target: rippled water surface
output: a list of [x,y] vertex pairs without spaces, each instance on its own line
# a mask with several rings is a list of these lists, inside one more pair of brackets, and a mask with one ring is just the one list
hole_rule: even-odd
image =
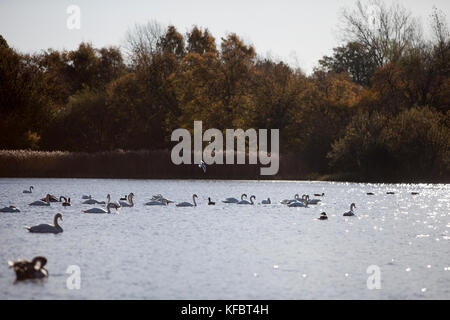
[[[0,213],[0,299],[450,299],[450,185],[395,185],[313,182],[149,180],[53,179],[0,179],[0,207],[16,205],[21,213]],[[47,269],[50,275],[46,281],[14,283],[14,271],[8,268],[7,261],[20,258],[31,259],[38,254],[48,258]],[[80,204],[82,194],[90,194],[98,200],[105,200],[109,192],[115,201],[129,192],[135,193],[135,207],[121,208],[119,214],[97,215],[80,213],[93,206]],[[295,193],[309,194],[325,192],[321,204],[307,208],[289,208],[278,203],[283,199],[291,199]],[[178,208],[171,204],[166,207],[148,207],[143,204],[158,192],[177,202],[192,201],[192,192],[199,196],[197,208]],[[24,226],[52,222],[56,212],[62,212],[64,233],[56,234],[29,234]],[[27,204],[48,194],[71,196],[72,207],[63,208],[60,203],[52,203],[50,207],[32,207]],[[239,197],[241,193],[255,195],[257,203],[268,197],[277,204],[248,206],[220,203],[225,197]],[[69,265],[78,265],[81,271],[81,289],[69,290],[66,284],[69,275],[66,271]],[[374,265],[380,267],[381,289],[367,289],[368,267]],[[356,205],[355,217],[342,217],[353,201]],[[329,220],[320,222],[317,218],[323,210],[328,214]],[[35,187],[33,194],[21,193],[31,185]],[[207,206],[207,197],[217,202],[215,206]],[[388,190],[396,193],[388,196]]]

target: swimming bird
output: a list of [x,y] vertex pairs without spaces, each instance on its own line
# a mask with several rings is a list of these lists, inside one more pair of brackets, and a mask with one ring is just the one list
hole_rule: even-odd
[[[238,199],[231,197],[229,198],[227,198],[221,202],[225,203],[238,203],[239,201]],[[241,201],[245,198],[243,197],[247,198],[247,196],[245,193],[241,195]]]
[[328,218],[326,213],[324,212],[322,212],[320,217],[317,219],[322,220],[327,220]]
[[49,194],[48,193],[46,197],[40,199],[41,201],[45,201],[45,200],[47,197],[48,195],[49,199],[49,202],[60,202],[61,200],[61,196],[59,201],[56,197],[56,196]]
[[62,206],[66,207],[67,206],[71,206],[71,200],[69,196],[68,200],[64,200],[66,201],[62,203]]
[[27,193],[28,194],[32,193],[32,191],[34,188],[35,187],[31,186],[30,185],[29,190],[23,190],[23,193]]
[[163,196],[164,195],[159,194],[157,195],[153,195],[151,200],[154,200],[162,202],[164,201],[168,203],[167,204],[175,202],[173,201],[168,199]]
[[324,196],[326,194],[323,193],[321,194],[314,194],[314,196]]
[[271,201],[269,197],[267,200],[263,200],[262,199],[261,204],[271,204]]
[[120,198],[120,200],[125,200],[126,201],[127,200],[127,196],[125,194],[125,196]]
[[215,202],[212,202],[210,197],[208,197],[208,205],[215,205]]
[[48,277],[48,271],[43,267],[47,264],[47,259],[41,256],[37,256],[30,262],[26,260],[21,259],[15,262],[9,260],[8,263],[9,267],[14,269],[16,276],[16,281],[20,281],[30,279],[40,279]]
[[308,197],[307,204],[310,205],[315,205],[319,203],[320,201],[321,203],[321,199],[309,199],[309,195],[304,195]]
[[83,202],[81,203],[84,204],[91,204],[89,205],[96,204],[105,204],[105,202],[103,201],[98,201],[94,199],[90,196],[89,197],[89,198]]
[[28,205],[33,206],[50,206],[50,194],[47,194],[46,198],[43,199],[45,200],[38,200],[33,202]]
[[193,204],[192,204],[188,202],[182,202],[175,205],[178,207],[190,207],[197,206],[195,199],[195,198],[199,198],[198,197],[195,193],[192,197],[193,200]]
[[386,192],[386,194],[392,195],[396,193],[394,192]]
[[356,208],[355,202],[354,204],[353,202],[350,206],[350,211],[344,213],[343,216],[354,216],[355,214],[354,215],[353,209]]
[[419,195],[419,192],[411,192],[411,195]]
[[116,212],[120,207],[121,206],[116,203],[108,203],[107,208],[107,210],[106,210],[102,208],[93,208],[83,211],[85,213],[102,214],[111,213],[110,208],[112,208],[116,209]]
[[29,232],[36,233],[54,233],[54,234],[63,232],[63,230],[59,224],[58,223],[58,219],[64,220],[62,218],[62,217],[61,213],[57,213],[54,218],[54,225],[45,224],[41,224],[36,226],[30,227],[25,227]]
[[127,198],[129,202],[119,201],[120,206],[123,207],[133,207],[134,205],[133,200],[134,194],[132,193],[130,193]]
[[298,201],[299,197],[299,194],[295,194],[294,197],[294,199],[288,200],[290,199],[286,199],[279,202],[282,204],[289,204],[293,202]]
[[302,195],[302,199],[300,201],[297,194],[296,200],[291,202],[287,204],[289,208],[290,207],[303,207],[307,208],[308,207],[308,203],[309,197],[308,195]]
[[1,210],[0,208],[0,212],[4,212],[11,213],[20,212],[20,210],[14,206],[10,205],[12,206],[2,208]]
[[241,204],[248,205],[254,205],[253,199],[257,199],[256,198],[253,194],[250,198],[250,202],[246,200],[242,200],[237,203],[238,204],[243,205]]
[[369,195],[373,195],[375,194],[371,192],[369,192],[365,194]]
[[163,199],[159,200],[152,200],[149,202],[145,203],[145,205],[150,205],[148,206],[157,205],[168,205],[169,201],[168,203],[167,199]]

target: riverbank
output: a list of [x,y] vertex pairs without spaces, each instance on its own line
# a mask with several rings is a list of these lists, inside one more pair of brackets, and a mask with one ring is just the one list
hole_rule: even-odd
[[434,177],[423,178],[413,177],[397,177],[393,175],[387,177],[362,175],[357,173],[329,173],[325,174],[312,172],[302,165],[301,156],[293,153],[280,155],[280,168],[278,174],[273,176],[260,176],[261,165],[209,165],[205,174],[197,165],[173,165],[170,156],[170,150],[110,151],[92,153],[76,152],[16,150],[0,150],[0,177],[66,178],[104,178],[127,179],[203,179],[258,180],[301,180],[334,181],[369,182],[396,183],[400,182],[409,183],[450,183],[450,178]]

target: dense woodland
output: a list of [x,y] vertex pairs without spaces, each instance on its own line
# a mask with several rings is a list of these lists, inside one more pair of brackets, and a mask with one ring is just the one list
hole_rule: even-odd
[[[170,150],[174,144],[169,139],[174,128],[193,129],[193,120],[203,120],[203,128],[280,128],[281,171],[286,166],[302,168],[302,174],[332,177],[341,175],[366,180],[449,181],[450,173],[450,42],[445,14],[434,8],[426,26],[422,26],[400,5],[387,6],[381,3],[376,27],[368,21],[365,4],[358,2],[355,7],[342,12],[342,45],[333,49],[332,55],[323,57],[312,74],[308,75],[282,62],[260,57],[251,44],[245,43],[236,33],[217,40],[206,28],[195,26],[184,35],[173,26],[164,27],[155,22],[136,26],[128,31],[123,47],[94,48],[90,43],[82,43],[73,51],[45,50],[31,54],[23,54],[8,45],[7,40],[0,36],[0,149],[56,150],[89,153],[120,150]],[[289,162],[283,164],[283,156],[289,154]],[[423,36],[423,30],[430,30],[427,37]]]

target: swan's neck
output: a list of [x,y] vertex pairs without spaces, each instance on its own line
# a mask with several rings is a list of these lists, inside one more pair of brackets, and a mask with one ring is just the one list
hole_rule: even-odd
[[250,203],[253,205],[254,204],[253,199],[253,197],[250,198]]
[[194,206],[197,206],[195,198],[197,197],[193,196],[193,200]]
[[134,206],[133,200],[133,196],[129,195],[128,197],[128,201],[131,206]]
[[59,229],[61,228],[59,224],[58,225],[58,220],[59,216],[56,216],[54,219],[54,226]]
[[[110,210],[110,202],[108,201],[107,209],[107,213],[111,213]],[[108,198],[108,200],[109,200],[109,199]]]

